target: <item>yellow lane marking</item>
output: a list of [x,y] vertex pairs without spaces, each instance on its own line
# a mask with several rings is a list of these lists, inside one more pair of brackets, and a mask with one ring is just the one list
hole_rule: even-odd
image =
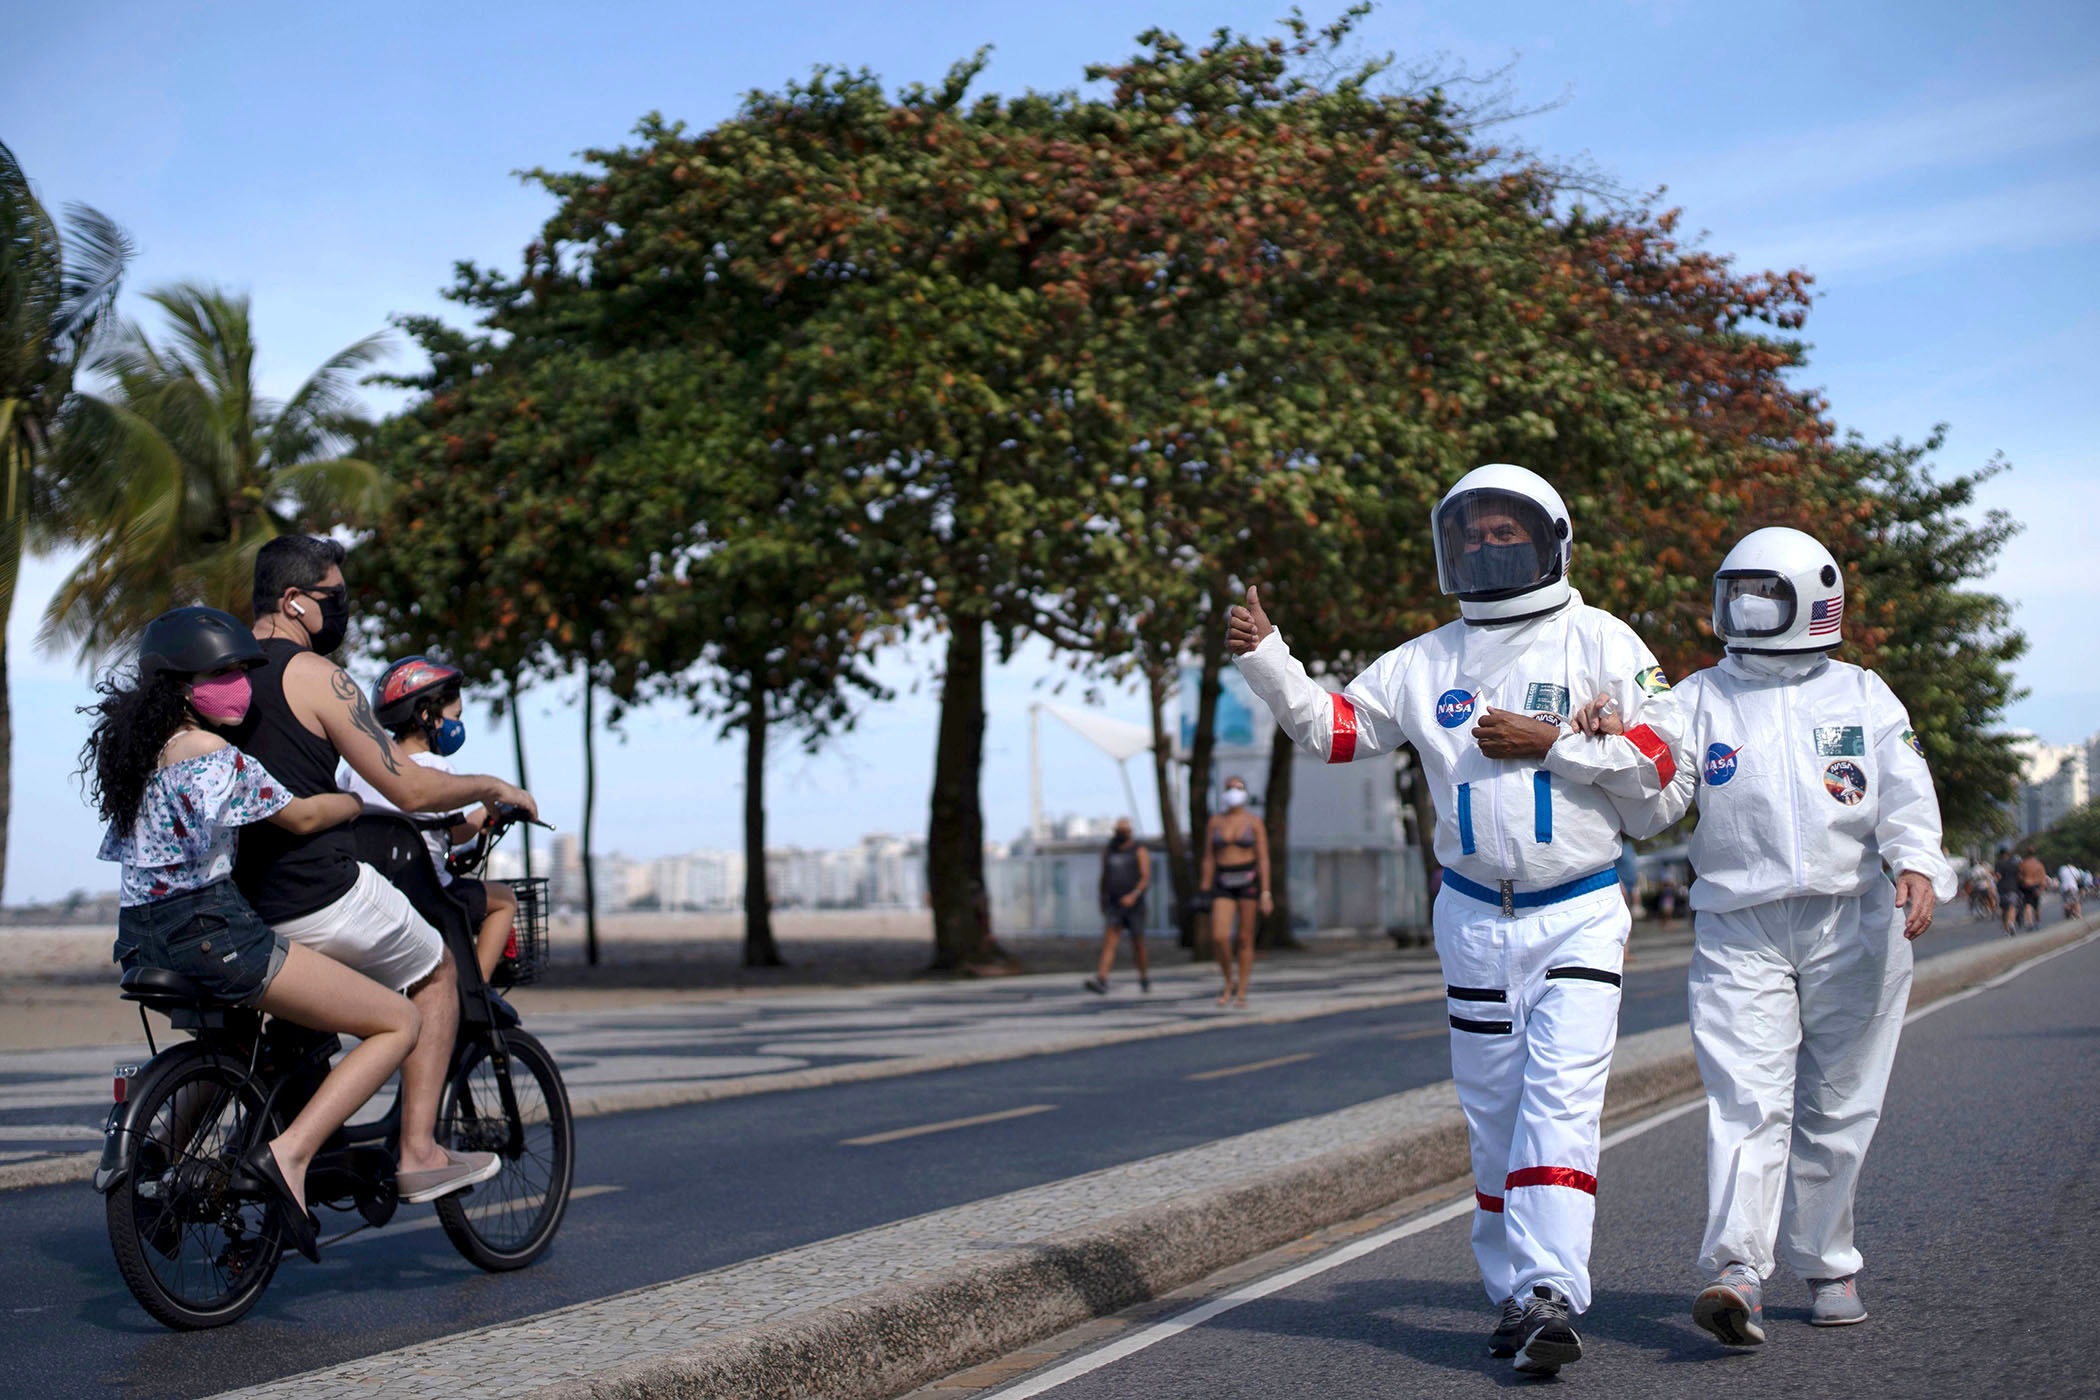
[[990,1113],[868,1135],[843,1140],[841,1145],[875,1145],[918,1136],[1024,1117],[1054,1110],[1056,1105],[1036,1104]]
[[1298,1063],[1315,1058],[1314,1052],[1305,1052],[1241,1065],[1189,1074],[1185,1078],[1190,1081],[1204,1081]]

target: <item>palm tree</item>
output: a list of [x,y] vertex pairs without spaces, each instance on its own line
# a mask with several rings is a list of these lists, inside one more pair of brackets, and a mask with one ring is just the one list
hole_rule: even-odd
[[45,458],[73,390],[74,377],[108,315],[131,249],[125,235],[105,216],[87,206],[70,206],[64,232],[45,209],[11,151],[0,143],[0,889],[4,889],[4,861],[11,788],[11,713],[6,666],[7,630],[23,553],[43,532],[50,492]]
[[158,344],[134,323],[125,322],[91,367],[110,382],[107,394],[79,394],[57,445],[56,514],[67,542],[89,546],[85,559],[62,584],[45,617],[45,645],[73,645],[85,661],[107,656],[130,634],[169,606],[202,601],[247,617],[254,556],[267,540],[291,531],[314,533],[375,518],[384,507],[386,481],[373,465],[347,453],[370,428],[353,397],[357,375],[388,351],[385,335],[370,335],[331,357],[282,404],[259,395],[254,382],[254,346],[248,297],[197,283],[179,283],[147,294],[166,316],[168,335]]

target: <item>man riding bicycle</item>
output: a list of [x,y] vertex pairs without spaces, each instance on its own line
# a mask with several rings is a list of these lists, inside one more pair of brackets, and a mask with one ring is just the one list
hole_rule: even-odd
[[[457,970],[437,931],[417,913],[403,893],[358,859],[350,826],[302,834],[267,828],[241,844],[234,879],[262,919],[293,941],[307,945],[407,995],[421,1016],[421,1035],[402,1068],[398,1190],[405,1202],[428,1201],[494,1176],[502,1164],[492,1152],[453,1154],[435,1142],[435,1124],[459,1020]],[[267,542],[257,554],[254,579],[255,633],[268,662],[250,674],[253,698],[246,718],[228,737],[267,766],[295,796],[334,792],[336,765],[344,762],[404,812],[451,811],[477,803],[512,805],[536,816],[536,803],[524,790],[491,775],[454,775],[416,764],[404,756],[375,718],[361,688],[327,656],[343,642],[349,619],[342,545],[319,537],[287,536]]]

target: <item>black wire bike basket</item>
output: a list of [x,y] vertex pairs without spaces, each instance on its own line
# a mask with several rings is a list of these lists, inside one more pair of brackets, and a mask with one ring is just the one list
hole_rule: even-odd
[[517,900],[517,915],[512,934],[498,962],[492,982],[501,988],[536,983],[543,974],[549,955],[548,920],[548,878],[537,877],[506,880]]

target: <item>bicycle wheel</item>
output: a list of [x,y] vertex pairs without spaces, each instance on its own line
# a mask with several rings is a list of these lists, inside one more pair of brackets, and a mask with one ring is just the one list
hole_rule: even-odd
[[508,1271],[529,1265],[550,1243],[565,1213],[572,1182],[574,1129],[565,1087],[550,1053],[531,1035],[513,1029],[502,1033],[517,1110],[515,1122],[506,1111],[488,1040],[478,1040],[468,1045],[449,1082],[437,1125],[438,1142],[456,1151],[492,1151],[503,1160],[499,1175],[466,1191],[439,1198],[435,1204],[444,1230],[461,1254],[485,1270]]
[[265,1095],[241,1061],[192,1044],[158,1058],[134,1093],[141,1096],[134,1171],[105,1197],[106,1220],[113,1252],[127,1288],[152,1317],[173,1329],[192,1330],[226,1325],[241,1318],[263,1293],[283,1255],[282,1231],[265,1196],[235,1185],[238,1160]]

